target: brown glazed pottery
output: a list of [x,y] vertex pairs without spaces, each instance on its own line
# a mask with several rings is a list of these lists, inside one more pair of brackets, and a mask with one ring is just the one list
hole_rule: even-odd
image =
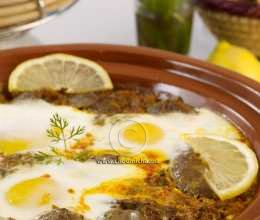
[[[224,115],[236,125],[247,137],[251,143],[259,159],[260,159],[260,84],[242,76],[204,62],[168,52],[140,47],[139,48],[122,46],[83,44],[78,45],[68,45],[46,46],[34,47],[0,51],[0,81],[6,83],[9,75],[16,65],[27,59],[33,58],[52,53],[67,53],[91,59],[101,64],[109,73],[114,83],[119,82],[134,82],[143,83],[150,86],[156,86],[157,89],[176,93],[184,98],[187,102],[197,106],[206,106]],[[255,220],[260,218],[260,188],[259,188],[257,197],[252,203],[236,220]]]

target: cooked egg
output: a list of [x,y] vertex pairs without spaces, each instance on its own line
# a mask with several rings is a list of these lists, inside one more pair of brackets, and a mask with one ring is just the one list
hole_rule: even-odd
[[9,138],[11,139],[5,138],[7,139],[0,139],[0,152],[5,154],[6,155],[10,155],[15,153],[18,152],[24,151],[31,148],[32,147],[32,143],[28,140],[15,138],[13,139]]
[[[118,115],[116,123],[111,121],[113,120],[109,120],[106,128],[105,129],[109,131],[109,143],[111,147],[115,150],[119,152],[129,152],[134,155],[145,151],[158,150],[163,152],[168,157],[173,154],[177,143],[179,142],[178,135],[173,126],[169,123],[169,119],[165,116],[159,116],[144,114],[140,114],[136,115],[130,115],[127,117],[124,115]],[[107,146],[107,144],[98,145],[98,141],[97,141],[96,146]],[[100,139],[99,136],[96,140],[102,140],[102,136]],[[99,133],[101,135],[103,134]]]
[[11,206],[20,207],[26,207],[41,206],[49,204],[53,200],[52,195],[54,195],[57,187],[55,181],[48,175],[45,175],[31,179],[25,180],[18,183],[11,187],[6,194],[6,199],[9,203]]
[[31,150],[37,150],[40,148],[45,148],[53,144],[50,139],[47,135],[46,131],[49,127],[51,118],[53,114],[58,113],[62,117],[69,121],[70,126],[83,126],[91,125],[93,115],[83,113],[74,109],[70,107],[62,106],[57,106],[49,104],[43,101],[38,100],[36,101],[27,101],[10,104],[0,104],[0,119],[1,123],[0,128],[0,153],[3,153],[7,155],[19,152]]
[[123,137],[130,142],[137,144],[154,144],[158,142],[163,139],[164,133],[162,129],[154,124],[145,122],[140,122],[142,123],[135,122],[124,128],[123,133]]
[[1,180],[0,185],[0,201],[1,207],[0,212],[0,216],[7,217],[12,217],[18,220],[31,219],[38,216],[46,211],[50,211],[53,205],[60,207],[67,208],[73,211],[76,210],[85,216],[95,219],[99,216],[101,216],[108,210],[109,210],[115,201],[112,197],[106,194],[102,194],[97,197],[92,197],[85,201],[80,200],[83,191],[99,185],[103,182],[113,179],[127,178],[131,177],[138,178],[144,178],[145,174],[142,170],[134,166],[122,165],[98,165],[94,162],[90,162],[82,163],[70,161],[65,161],[64,164],[58,165],[54,164],[44,165],[36,165],[30,168],[22,167],[17,171]]
[[[105,213],[109,211],[116,202],[116,199],[111,196],[107,194],[101,193],[93,195],[92,195],[88,197],[84,198],[83,202],[85,203],[83,204],[88,204],[87,206],[88,208],[84,215],[88,219],[94,220],[98,219],[102,220]],[[83,212],[80,213],[84,213],[84,210]],[[78,210],[79,212],[81,211],[79,210]]]
[[219,115],[208,109],[204,108],[198,108],[200,109],[195,109],[197,110],[197,114],[192,114],[174,113],[174,117],[172,117],[170,123],[174,126],[176,130],[180,135],[185,134],[191,134],[212,135],[221,136],[227,138],[233,139],[237,139],[237,140],[241,139],[241,135],[237,128],[229,121],[224,117]]
[[[53,133],[60,134],[60,130],[56,128],[50,128],[50,120],[55,113],[67,120],[70,128],[84,126],[86,130],[74,140],[68,143],[69,153],[82,149],[86,146],[95,153],[107,151],[122,155],[133,156],[143,159],[142,153],[149,158],[164,160],[173,159],[190,147],[181,139],[185,134],[215,135],[233,139],[241,139],[240,133],[231,123],[224,118],[207,109],[197,109],[197,113],[187,114],[175,112],[171,113],[154,115],[150,114],[119,114],[111,116],[106,116],[104,125],[95,125],[96,114],[77,110],[71,107],[53,105],[40,100],[29,101],[7,104],[0,104],[0,153],[7,155],[19,152],[36,151],[49,151],[51,146],[64,150],[64,143],[53,143],[51,138],[47,134],[46,129],[54,129]],[[144,179],[149,170],[156,169],[156,166],[143,167],[137,165],[105,164],[88,161],[83,163],[72,161],[68,161],[64,159],[64,163],[60,165],[54,164],[35,165],[31,167],[20,167],[14,172],[0,180],[0,217],[13,217],[19,220],[30,219],[52,209],[53,205],[71,210],[79,213],[90,219],[96,219],[108,211],[116,201],[112,194],[105,190],[84,197],[85,191],[100,186],[103,182],[132,178]],[[66,130],[66,134],[70,133]]]
[[112,149],[119,153],[135,155],[141,152],[152,151],[156,150],[161,152],[165,155],[165,159],[170,159],[179,154],[178,152],[187,150],[188,146],[183,142],[181,137],[186,134],[216,135],[228,138],[239,139],[240,137],[239,133],[235,127],[228,121],[209,110],[205,109],[199,109],[197,114],[172,113],[155,115],[147,114],[120,114],[108,117],[104,126],[102,127],[94,128],[94,132],[96,141],[94,145],[95,149],[100,149],[105,150]]
[[[47,135],[46,131],[50,126],[50,120],[55,113],[57,113],[69,122],[70,129],[71,127],[85,126],[85,130],[83,134],[77,137],[79,147],[81,148],[85,145],[93,145],[92,149],[101,150],[113,150],[119,152],[128,152],[131,154],[136,154],[145,151],[158,150],[165,154],[167,158],[172,157],[177,150],[184,147],[180,137],[184,134],[216,135],[228,138],[239,139],[240,135],[236,128],[228,121],[209,110],[205,109],[197,109],[198,113],[196,114],[172,113],[155,115],[147,114],[119,114],[107,117],[105,125],[99,126],[94,123],[94,118],[98,115],[91,113],[77,110],[71,107],[53,105],[40,100],[27,101],[9,104],[0,104],[0,119],[1,123],[0,130],[0,152],[9,155],[17,152],[41,150],[42,151],[48,150],[51,145],[60,148],[64,148],[63,143],[52,143],[51,140]],[[56,129],[55,134],[61,132]]]

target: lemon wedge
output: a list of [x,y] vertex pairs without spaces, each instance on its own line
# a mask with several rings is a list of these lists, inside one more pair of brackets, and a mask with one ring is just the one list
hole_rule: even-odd
[[9,83],[8,87],[10,92],[19,92],[34,91],[43,89],[47,89],[56,91],[63,90],[68,93],[82,93],[94,91],[112,89],[113,86],[108,74],[100,65],[90,60],[66,54],[53,54],[46,56],[29,60],[22,63],[12,72],[9,78]]
[[255,55],[248,50],[231,44],[225,41],[221,41],[216,47],[212,54],[210,56],[208,60],[212,63],[223,67],[241,74],[259,82],[260,82],[260,63]]
[[212,136],[208,136],[186,135],[183,140],[190,145],[195,153],[198,153],[204,161],[208,164],[208,168],[206,170],[204,174],[206,180],[211,188],[221,200],[225,200],[230,199],[239,195],[245,192],[249,189],[256,179],[258,171],[258,162],[255,153],[245,144],[241,142],[233,140],[226,139],[221,137]]

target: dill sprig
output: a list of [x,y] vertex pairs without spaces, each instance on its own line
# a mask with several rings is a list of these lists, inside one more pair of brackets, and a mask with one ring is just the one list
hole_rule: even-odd
[[57,143],[62,142],[64,146],[65,150],[67,150],[69,140],[76,140],[76,137],[84,133],[85,132],[85,128],[84,126],[72,127],[70,129],[69,124],[69,122],[65,119],[61,117],[58,113],[55,113],[50,120],[50,127],[51,128],[47,129],[47,136],[51,138],[52,138],[52,142]]
[[85,162],[88,161],[88,160],[93,158],[92,152],[90,151],[81,151],[83,152],[76,153],[73,158],[73,160],[81,162]]
[[[83,126],[74,127],[69,125],[69,123],[66,119],[61,117],[58,113],[55,113],[50,120],[50,127],[46,130],[47,134],[47,136],[51,138],[53,143],[58,143],[62,142],[66,151],[68,152],[67,149],[68,145],[68,141],[72,140],[76,140],[77,137],[85,132],[85,127]],[[51,151],[47,153],[48,152],[40,152],[42,151],[37,152],[32,155],[33,159],[39,163],[49,164],[52,163],[62,164],[64,158],[68,159],[65,154],[63,154],[53,147],[51,147]],[[86,153],[77,153],[79,154],[75,154],[73,158],[69,158],[71,159],[79,161],[84,161],[88,160],[90,156]]]
[[55,148],[52,148],[51,150],[52,154],[50,154],[43,152],[39,151],[32,155],[34,160],[38,162],[39,163],[49,164],[52,163],[57,163],[59,165],[63,163],[63,161],[61,157]]
[[54,163],[59,164],[57,165],[63,164],[63,159],[74,160],[74,161],[85,162],[93,158],[93,154],[92,156],[91,151],[85,151],[76,153],[76,152],[70,157],[67,158],[66,155],[61,154],[57,149],[53,148],[51,148],[51,152],[49,153],[42,152],[40,151],[33,154],[32,153],[32,158],[39,163],[48,164]]

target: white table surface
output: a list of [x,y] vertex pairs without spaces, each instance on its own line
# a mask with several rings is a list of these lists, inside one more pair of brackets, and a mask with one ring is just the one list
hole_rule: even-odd
[[[31,31],[22,37],[4,42],[0,42],[0,49],[43,44],[83,43],[104,43],[128,45],[136,45],[136,30],[134,10],[135,10],[135,0],[80,0],[75,6],[65,13],[57,18]],[[197,14],[195,14],[193,30],[192,43],[190,54],[191,56],[202,59],[206,59],[214,47],[216,42],[213,36],[209,32]]]

